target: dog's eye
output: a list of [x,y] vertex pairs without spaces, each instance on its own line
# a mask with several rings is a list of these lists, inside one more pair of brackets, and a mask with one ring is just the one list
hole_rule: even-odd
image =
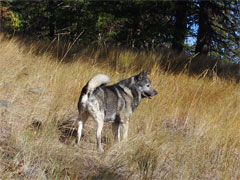
[[150,84],[145,85],[148,87],[150,87]]

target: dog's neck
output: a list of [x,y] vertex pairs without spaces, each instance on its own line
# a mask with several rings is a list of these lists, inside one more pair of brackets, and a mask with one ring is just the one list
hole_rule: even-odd
[[131,92],[131,94],[133,98],[132,106],[132,110],[134,111],[140,103],[142,96],[141,98],[141,93],[139,93],[139,90],[138,92],[136,85],[135,87],[136,83],[135,76],[128,78],[121,81],[116,84],[123,88],[126,93],[128,94],[125,88],[129,89]]
[[135,77],[134,76],[123,80],[122,80],[116,84],[123,85],[129,87],[131,87],[134,83],[135,85]]
[[133,111],[135,111],[135,110],[140,103],[142,98],[141,95],[142,94],[138,92],[140,91],[138,91],[136,86],[132,86],[130,90],[131,90],[133,98],[132,107]]
[[139,105],[142,98],[141,95],[137,89],[137,87],[133,86],[129,87],[123,86],[120,84],[117,85],[121,88],[122,88],[122,89],[130,98],[131,96],[133,100],[131,106],[132,106],[132,110],[134,111],[138,105]]

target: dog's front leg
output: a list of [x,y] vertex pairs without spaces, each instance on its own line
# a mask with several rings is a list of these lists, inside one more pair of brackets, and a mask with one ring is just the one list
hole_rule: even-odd
[[115,141],[116,142],[120,142],[120,123],[118,122],[113,122],[112,125],[112,131]]
[[128,137],[129,121],[129,118],[126,118],[122,124],[122,129],[121,127],[122,131],[122,136],[123,140],[126,140]]

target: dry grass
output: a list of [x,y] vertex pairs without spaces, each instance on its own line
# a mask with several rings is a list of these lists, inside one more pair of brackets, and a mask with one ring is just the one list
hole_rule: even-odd
[[[20,45],[16,39],[6,41],[0,40],[0,107],[0,175],[2,179],[135,179],[240,179],[240,87],[234,83],[216,78],[212,80],[195,77],[190,77],[182,73],[175,75],[163,72],[153,64],[150,77],[159,94],[151,100],[143,100],[131,119],[128,141],[113,145],[110,124],[105,124],[103,135],[104,154],[96,152],[95,135],[95,125],[90,119],[87,123],[83,140],[83,147],[79,148],[75,146],[74,139],[75,132],[66,128],[63,133],[63,127],[59,130],[60,126],[76,118],[77,112],[76,104],[82,87],[94,74],[101,72],[110,75],[112,83],[135,74],[132,65],[136,66],[138,62],[134,62],[135,55],[130,52],[121,55],[119,60],[115,67],[125,67],[124,72],[112,67],[110,52],[109,61],[97,63],[93,56],[86,61],[86,56],[78,57],[78,61],[70,63],[60,63],[50,56],[44,53],[40,56],[36,56],[32,53],[34,46],[24,47]],[[41,122],[41,126],[36,123],[38,127],[30,125],[34,122]],[[127,67],[128,62],[127,58],[130,58],[131,66]]]

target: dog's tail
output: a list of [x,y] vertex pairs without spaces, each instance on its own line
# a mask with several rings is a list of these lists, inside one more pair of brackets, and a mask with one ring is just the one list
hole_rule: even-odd
[[105,85],[110,82],[110,78],[107,75],[103,74],[95,74],[97,75],[93,76],[83,88],[81,93],[79,101],[78,106],[81,104],[85,104],[88,99],[89,95],[98,87],[103,86],[101,85]]
[[93,91],[98,87],[102,85],[105,85],[110,82],[110,78],[106,75],[104,74],[98,74],[94,76],[89,80],[89,82],[87,84],[87,88],[88,92],[92,92]]

